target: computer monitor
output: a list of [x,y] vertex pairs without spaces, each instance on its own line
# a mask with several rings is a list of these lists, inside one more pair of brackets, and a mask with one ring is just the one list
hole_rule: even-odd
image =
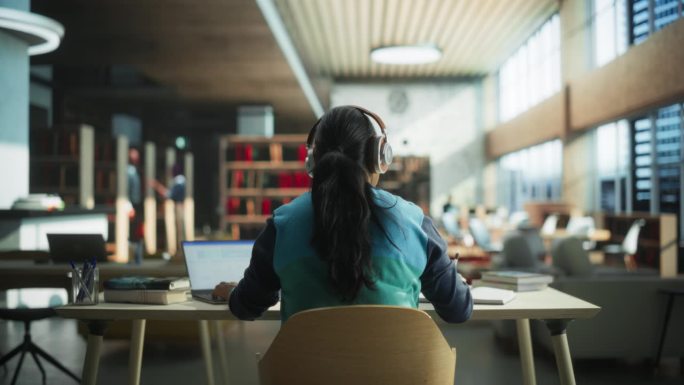
[[71,233],[66,234],[54,233],[49,233],[47,236],[51,261],[55,263],[68,263],[72,261],[78,264],[85,260],[90,261],[94,257],[98,261],[106,261],[106,254],[105,241],[102,235],[98,233],[93,234]]

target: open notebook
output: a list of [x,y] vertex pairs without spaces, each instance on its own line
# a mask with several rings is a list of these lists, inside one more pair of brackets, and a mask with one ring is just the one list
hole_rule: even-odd
[[476,287],[471,289],[471,293],[475,304],[489,304],[502,305],[510,301],[516,297],[516,293],[514,291],[489,287]]

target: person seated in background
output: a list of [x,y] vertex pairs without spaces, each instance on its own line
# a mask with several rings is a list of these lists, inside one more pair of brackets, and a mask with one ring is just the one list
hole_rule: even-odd
[[[380,174],[387,170],[391,161],[391,152],[381,119],[371,112],[356,106],[344,106],[331,109],[312,127],[308,140],[307,170],[313,181],[311,190],[276,210],[255,242],[250,263],[238,285],[220,283],[214,290],[214,296],[229,299],[229,309],[239,319],[253,319],[260,316],[282,296],[281,313],[283,322],[296,313],[308,309],[341,305],[370,304],[393,305],[418,308],[420,291],[432,303],[440,317],[449,322],[463,322],[470,318],[473,304],[469,288],[457,272],[454,263],[447,255],[447,246],[430,219],[415,205],[376,187]],[[373,121],[380,126],[379,132],[374,126]]]
[[443,206],[443,213],[447,213],[453,210],[453,207],[451,203],[452,198],[450,194],[449,196],[448,194],[446,203]]

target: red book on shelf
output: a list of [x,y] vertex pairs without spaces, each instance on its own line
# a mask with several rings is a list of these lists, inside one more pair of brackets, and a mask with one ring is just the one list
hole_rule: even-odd
[[244,160],[249,162],[253,161],[253,147],[251,144],[247,144],[245,145],[244,146]]
[[294,175],[294,186],[300,188],[304,188],[309,187],[310,181],[310,177],[304,172],[296,172]]
[[234,198],[227,198],[226,203],[226,211],[228,215],[233,215],[238,214],[240,207],[240,199],[238,198],[232,197]]
[[271,209],[272,205],[272,201],[269,199],[264,199],[262,200],[261,209],[261,214],[264,215],[269,215],[272,213]]
[[278,176],[278,187],[281,188],[289,188],[293,187],[294,182],[293,180],[293,176],[289,173],[280,173]]
[[232,188],[239,188],[243,187],[244,181],[244,172],[241,170],[237,170],[232,173],[231,189]]
[[244,161],[244,148],[242,144],[235,144],[235,161]]

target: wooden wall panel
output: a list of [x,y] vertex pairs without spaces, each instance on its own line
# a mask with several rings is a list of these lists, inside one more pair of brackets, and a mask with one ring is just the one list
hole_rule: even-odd
[[684,96],[684,72],[682,68],[684,61],[684,19],[681,19],[654,34],[641,44],[630,48],[625,54],[602,67],[570,82],[569,124],[571,130],[584,130],[604,123],[631,116],[655,107],[682,100]]
[[510,152],[524,148],[563,136],[566,129],[566,91],[561,91],[509,121],[501,124],[486,134],[486,150],[488,159],[493,159]]

